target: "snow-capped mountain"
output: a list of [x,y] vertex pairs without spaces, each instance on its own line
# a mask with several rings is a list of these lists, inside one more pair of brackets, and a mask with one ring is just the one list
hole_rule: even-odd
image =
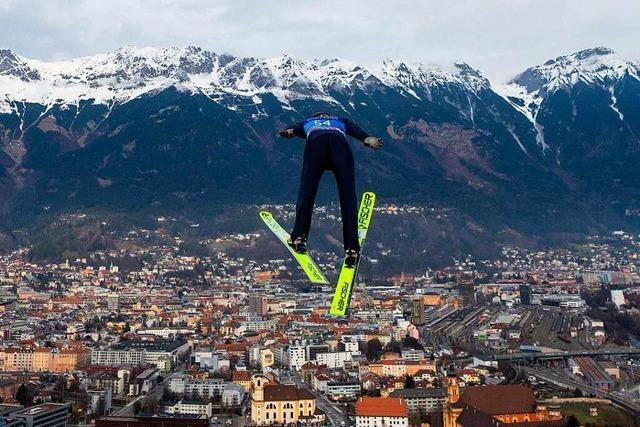
[[498,90],[512,101],[513,106],[524,114],[530,121],[536,130],[538,143],[545,151],[549,147],[544,138],[544,127],[538,117],[539,110],[547,100],[560,90],[570,94],[574,88],[583,86],[600,88],[609,92],[610,104],[611,109],[619,116],[620,120],[625,120],[618,106],[616,91],[618,84],[625,79],[639,80],[640,66],[636,63],[622,57],[612,50],[604,47],[598,47],[559,57],[528,69],[518,75],[505,85],[498,86]]
[[453,206],[485,227],[543,233],[551,229],[564,231],[631,221],[640,210],[640,178],[636,172],[640,163],[640,86],[638,65],[604,48],[591,49],[558,58],[528,69],[503,85],[489,80],[465,62],[444,66],[412,64],[387,59],[372,67],[338,59],[304,60],[287,55],[271,58],[247,58],[222,55],[195,47],[157,49],[128,47],[112,52],[60,62],[45,62],[25,58],[9,50],[0,50],[0,202],[6,214],[92,207],[143,210],[151,205],[169,209],[225,201],[229,203],[294,199],[302,146],[275,138],[276,130],[319,109],[349,116],[370,132],[389,140],[382,151],[374,153],[355,143],[360,187],[375,188],[384,199]]
[[125,102],[143,94],[175,86],[212,97],[235,95],[250,97],[267,93],[273,94],[283,101],[308,97],[325,97],[330,100],[329,92],[333,90],[346,91],[371,85],[384,85],[401,89],[416,97],[416,89],[423,89],[452,82],[468,85],[470,89],[475,90],[488,87],[488,81],[466,64],[456,64],[446,70],[437,66],[428,67],[386,60],[372,71],[353,62],[337,60],[306,61],[286,55],[273,58],[239,58],[228,55],[220,55],[191,46],[184,48],[137,48],[128,46],[109,53],[60,62],[43,62],[24,58],[8,50],[0,50],[0,89],[5,105],[13,101],[35,102],[48,105],[64,103],[74,104],[91,99],[98,103]]
[[511,80],[510,84],[522,87],[529,94],[536,94],[543,97],[550,92],[565,88],[570,88],[581,82],[587,84],[596,84],[604,86],[611,85],[628,75],[638,79],[640,69],[638,64],[623,58],[610,49],[603,47],[588,49],[569,55],[561,56],[545,63],[528,69]]

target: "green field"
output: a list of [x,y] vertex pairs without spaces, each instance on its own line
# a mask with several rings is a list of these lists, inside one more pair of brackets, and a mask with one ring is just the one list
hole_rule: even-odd
[[[594,426],[610,426],[631,427],[640,426],[640,423],[636,424],[633,416],[627,413],[618,407],[601,403],[564,403],[560,404],[560,412],[565,416],[575,415],[578,419],[581,425],[586,425],[589,423]],[[594,417],[590,416],[588,408],[595,406],[598,410],[598,416]]]

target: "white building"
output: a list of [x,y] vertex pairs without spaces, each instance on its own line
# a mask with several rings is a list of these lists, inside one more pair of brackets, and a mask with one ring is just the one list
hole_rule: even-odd
[[611,300],[614,305],[619,309],[622,306],[626,304],[626,301],[623,290],[611,290]]
[[227,383],[222,393],[221,399],[222,405],[229,407],[238,406],[242,403],[245,393],[244,389],[241,385],[233,383]]
[[316,362],[320,365],[326,365],[330,369],[340,369],[344,368],[346,362],[352,361],[352,353],[348,352],[334,352],[332,353],[321,353],[316,355]]
[[169,381],[167,386],[169,391],[178,395],[196,398],[208,398],[216,396],[221,396],[225,388],[230,383],[225,383],[223,379],[194,379],[185,374],[173,376]]
[[216,352],[212,350],[208,349],[209,350],[197,350],[192,353],[193,362],[202,368],[210,369],[215,371],[226,370],[230,369],[230,362],[228,358],[220,352]]
[[176,414],[185,415],[204,415],[210,418],[212,415],[212,402],[205,402],[180,400],[176,403],[172,405],[164,405],[159,409],[162,413],[174,415]]
[[289,346],[286,351],[286,365],[291,369],[299,370],[307,361],[306,356],[306,350],[305,346],[299,345]]
[[327,383],[326,388],[326,393],[329,398],[333,400],[348,399],[354,399],[360,396],[361,392],[361,385],[359,381],[355,381],[337,382],[332,381]]
[[363,397],[356,402],[356,427],[408,427],[409,423],[408,410],[406,402],[400,398],[385,398]]
[[91,353],[91,363],[94,365],[113,366],[151,364],[156,365],[165,363],[167,357],[171,357],[175,362],[179,356],[189,350],[190,346],[186,341],[175,340],[157,343],[155,342],[134,342],[119,344],[110,348],[102,349],[93,349]]
[[159,336],[166,339],[178,336],[178,335],[191,334],[195,333],[195,329],[186,328],[168,327],[151,327],[149,328],[145,328],[139,329],[136,333],[140,335],[150,335]]
[[423,350],[410,349],[403,349],[401,354],[401,358],[405,360],[414,361],[419,361],[424,360],[425,356],[425,354]]

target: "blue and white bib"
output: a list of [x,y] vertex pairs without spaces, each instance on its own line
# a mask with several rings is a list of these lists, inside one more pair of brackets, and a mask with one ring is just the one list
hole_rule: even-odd
[[322,117],[310,118],[304,121],[303,125],[306,137],[308,137],[312,132],[320,130],[327,131],[325,130],[333,131],[337,131],[346,137],[346,126],[343,120],[337,117],[333,116],[326,117]]

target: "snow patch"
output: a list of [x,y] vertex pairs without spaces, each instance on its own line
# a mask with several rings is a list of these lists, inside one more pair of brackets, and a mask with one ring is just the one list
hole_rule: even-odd
[[612,103],[611,102],[610,106],[614,112],[616,112],[618,116],[621,121],[624,121],[624,116],[622,112],[618,109],[617,104],[617,99],[615,95],[614,87],[612,85],[609,89],[610,94]]
[[[537,92],[529,93],[524,87],[514,84],[509,84],[505,85],[497,85],[493,87],[495,92],[502,97],[518,111],[526,117],[528,121],[532,124],[536,133],[536,142],[542,149],[544,154],[549,147],[544,138],[544,127],[537,122],[537,115],[540,109],[543,99]],[[519,100],[520,102],[515,102],[512,98]]]

